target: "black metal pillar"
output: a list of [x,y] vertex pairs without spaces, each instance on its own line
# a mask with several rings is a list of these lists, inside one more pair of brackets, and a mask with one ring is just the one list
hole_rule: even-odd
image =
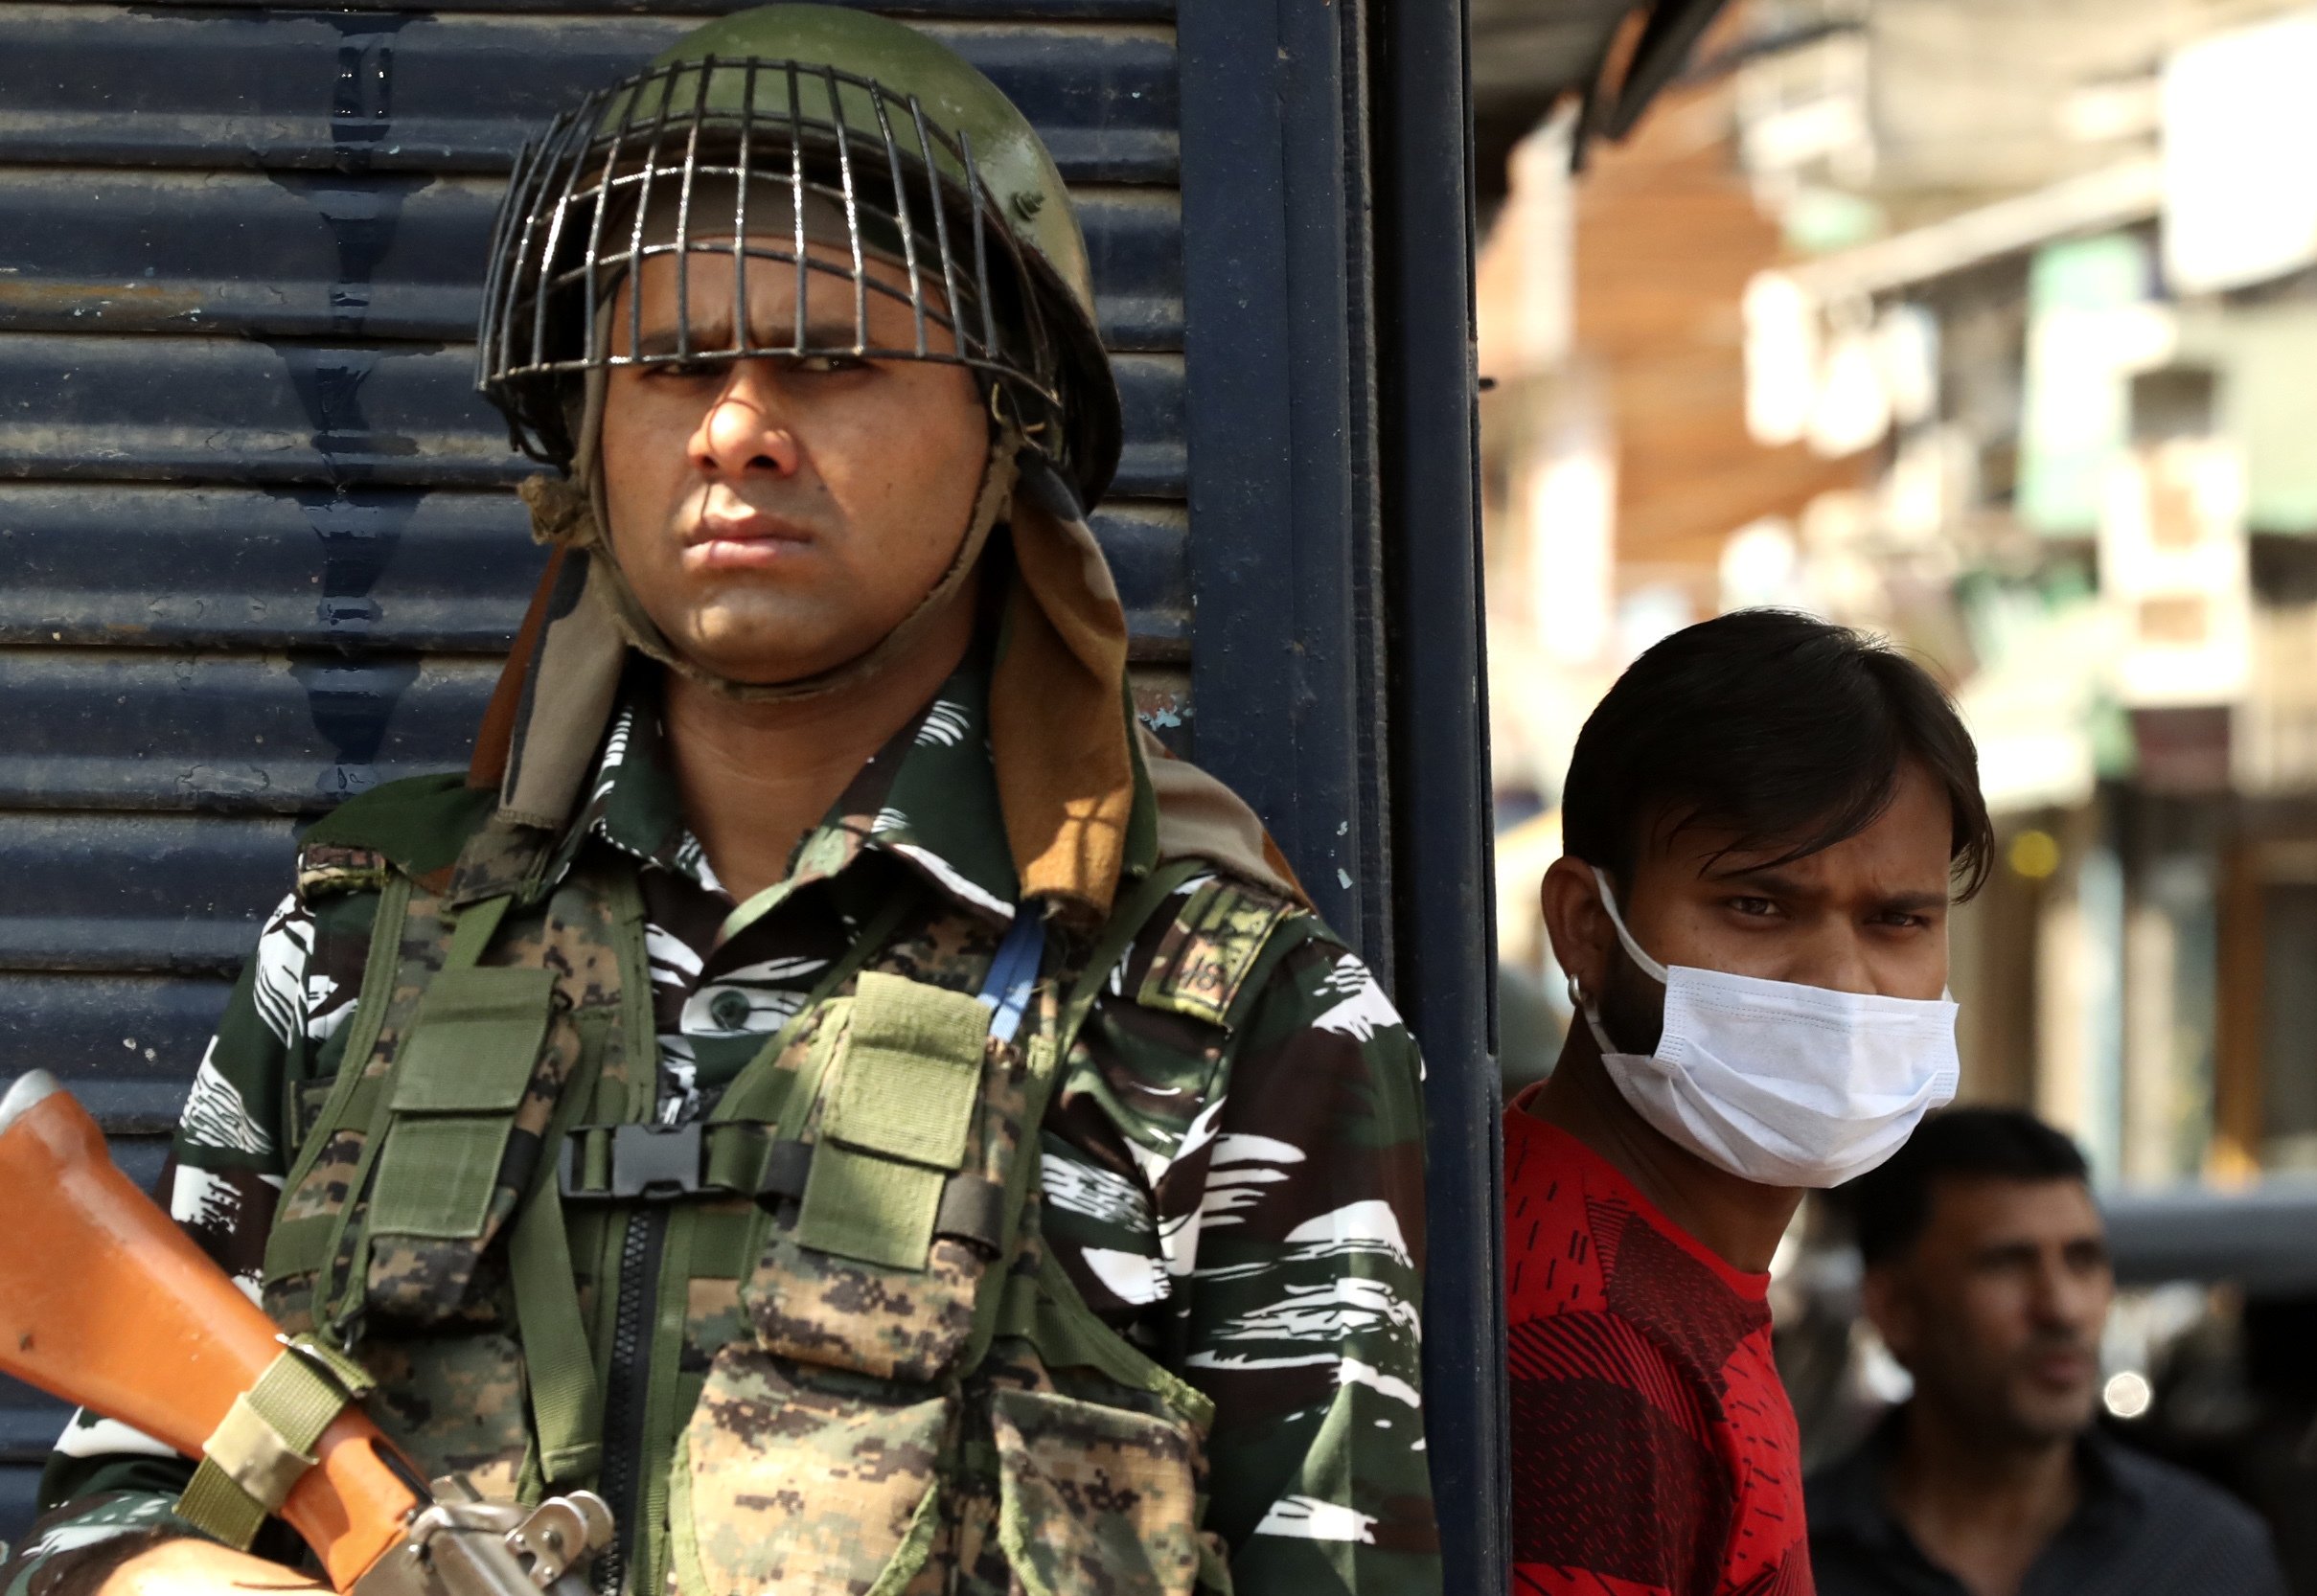
[[1362,596],[1373,585],[1376,548],[1362,480],[1368,440],[1354,433],[1352,415],[1369,376],[1354,362],[1367,310],[1353,289],[1351,225],[1366,181],[1347,161],[1345,11],[1332,0],[1181,0],[1179,11],[1186,356],[1193,400],[1186,418],[1194,623],[1192,754],[1234,788],[1262,815],[1324,917],[1356,949],[1377,958],[1389,888],[1382,825],[1362,764],[1382,709],[1362,687],[1362,665],[1376,650],[1364,628]]
[[1179,0],[1186,339],[1194,403],[1187,419],[1196,633],[1193,752],[1262,812],[1329,919],[1384,971],[1427,1055],[1430,1136],[1426,1371],[1429,1447],[1449,1593],[1503,1592],[1506,1586],[1499,1098],[1491,1017],[1494,962],[1478,533],[1469,115],[1463,0]]
[[1507,1588],[1507,1442],[1502,1262],[1501,1093],[1494,1051],[1494,949],[1472,282],[1471,125],[1464,0],[1376,0],[1371,58],[1383,544],[1388,633],[1398,995],[1430,1062],[1429,1273],[1425,1320],[1427,1428],[1450,1593],[1502,1593]]

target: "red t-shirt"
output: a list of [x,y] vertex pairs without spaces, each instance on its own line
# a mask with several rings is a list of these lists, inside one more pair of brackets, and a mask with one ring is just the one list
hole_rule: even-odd
[[1736,1271],[1661,1213],[1610,1164],[1566,1132],[1525,1112],[1526,1094],[1504,1114],[1514,1586],[1517,1592],[1637,1596],[1811,1596],[1797,1425],[1773,1359],[1767,1275]]

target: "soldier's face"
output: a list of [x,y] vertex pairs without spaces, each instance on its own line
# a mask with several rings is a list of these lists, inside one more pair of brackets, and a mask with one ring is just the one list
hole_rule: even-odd
[[[700,666],[735,682],[777,683],[834,669],[867,651],[909,614],[953,561],[967,530],[989,450],[987,418],[972,376],[961,367],[926,361],[816,357],[674,363],[612,368],[605,399],[600,455],[613,553],[639,603],[674,646]],[[657,256],[623,284],[614,309],[613,351],[630,353],[630,295],[639,297],[642,353],[673,352],[687,303],[693,349],[730,348],[735,282],[729,259],[695,252],[679,297],[676,259]],[[796,272],[755,260],[746,273],[752,341],[771,342],[794,325]],[[845,280],[815,272],[807,294],[809,344],[852,345],[855,294]],[[916,334],[908,304],[869,291],[867,344],[913,348]],[[870,272],[906,288],[904,273],[872,262]],[[928,341],[940,350],[947,338],[929,321]]]

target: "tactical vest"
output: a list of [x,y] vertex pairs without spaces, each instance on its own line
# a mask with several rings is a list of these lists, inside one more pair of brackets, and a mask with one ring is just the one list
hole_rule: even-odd
[[621,1558],[598,1588],[684,1596],[999,1593],[1177,1596],[1229,1590],[1223,1547],[1203,1524],[1208,1401],[1093,1315],[1042,1240],[1039,1124],[1076,1033],[1128,946],[1183,883],[1206,874],[1169,924],[1136,999],[1229,1027],[1262,972],[1313,923],[1289,903],[1186,860],[1163,864],[1139,882],[1089,949],[1041,933],[1031,909],[991,955],[979,996],[911,978],[896,903],[694,1126],[656,1128],[657,1055],[640,895],[627,868],[584,863],[548,890],[457,902],[360,849],[310,845],[301,860],[302,892],[379,891],[369,961],[339,1072],[289,1089],[298,1147],[266,1251],[264,1306],[288,1332],[319,1331],[357,1356],[379,1380],[373,1412],[430,1474],[463,1474],[487,1496],[531,1500],[548,1487],[596,1486],[626,1515]]

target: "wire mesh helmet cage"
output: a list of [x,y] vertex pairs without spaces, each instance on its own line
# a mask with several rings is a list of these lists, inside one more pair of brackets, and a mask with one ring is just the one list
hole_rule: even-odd
[[[575,450],[581,379],[590,370],[753,358],[916,359],[966,366],[1066,470],[1060,342],[1044,309],[1034,267],[979,175],[970,139],[933,123],[917,98],[823,63],[709,57],[661,66],[586,98],[523,148],[494,232],[479,335],[478,386],[507,415],[514,445],[545,464],[567,465]],[[619,284],[658,257],[671,257],[677,315],[647,347],[640,291],[612,313]],[[764,287],[766,273],[782,273],[794,297],[776,327],[750,313],[750,282]],[[713,307],[693,303],[698,257],[729,259],[731,282]],[[786,209],[779,237],[762,232],[764,213]],[[907,308],[904,337],[872,337],[897,331],[893,307]]]

